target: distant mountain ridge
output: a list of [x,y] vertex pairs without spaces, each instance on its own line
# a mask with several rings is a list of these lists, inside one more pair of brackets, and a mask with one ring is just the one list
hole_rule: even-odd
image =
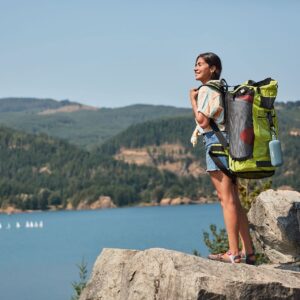
[[10,97],[6,98],[0,98],[0,113],[11,112],[34,112],[41,111],[47,109],[56,109],[60,107],[71,105],[81,105],[80,103],[74,102],[67,100],[58,101],[53,99],[48,98],[44,99],[34,98],[23,98]]
[[5,98],[0,100],[0,124],[9,127],[29,133],[45,133],[51,136],[64,139],[74,144],[86,149],[91,149],[96,146],[101,144],[106,140],[125,129],[130,125],[164,117],[188,115],[191,115],[191,109],[179,108],[168,106],[160,106],[137,104],[119,108],[107,108],[91,109],[79,103],[68,101],[70,100],[58,101],[51,99],[17,98]]

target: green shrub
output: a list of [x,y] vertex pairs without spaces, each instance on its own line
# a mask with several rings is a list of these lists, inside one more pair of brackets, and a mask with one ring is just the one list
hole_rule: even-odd
[[87,267],[87,263],[86,263],[83,258],[80,264],[77,264],[77,266],[79,270],[79,281],[77,282],[72,282],[72,286],[74,290],[75,294],[71,297],[71,300],[79,300],[79,298],[82,292],[86,285],[87,281],[87,275],[88,271]]

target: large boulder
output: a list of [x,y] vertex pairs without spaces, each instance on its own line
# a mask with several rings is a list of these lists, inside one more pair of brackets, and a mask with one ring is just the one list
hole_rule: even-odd
[[271,189],[260,194],[252,205],[252,206],[248,214],[250,225],[253,230],[253,239],[257,250],[266,254],[272,263],[294,263],[300,261],[300,193],[295,191],[285,191],[281,190],[275,191]]
[[300,299],[300,273],[282,270],[251,266],[243,264],[228,264],[212,261],[199,257],[165,249],[150,249],[142,251],[115,249],[104,249],[95,263],[91,278],[81,295],[80,300],[174,300],[237,299],[249,300],[258,299]]

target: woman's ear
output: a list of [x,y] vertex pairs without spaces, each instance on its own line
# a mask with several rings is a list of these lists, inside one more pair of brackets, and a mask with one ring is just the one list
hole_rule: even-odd
[[215,67],[214,65],[210,67],[210,71],[212,75],[216,70],[216,65]]

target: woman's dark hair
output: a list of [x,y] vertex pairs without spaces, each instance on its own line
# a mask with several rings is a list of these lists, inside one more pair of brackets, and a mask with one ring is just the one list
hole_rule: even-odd
[[220,57],[215,54],[211,52],[206,52],[208,53],[203,53],[199,55],[198,56],[196,59],[196,64],[197,62],[197,61],[200,57],[204,59],[204,60],[210,67],[215,66],[216,68],[216,69],[212,74],[211,80],[216,80],[220,79],[220,77],[222,70],[222,63]]

